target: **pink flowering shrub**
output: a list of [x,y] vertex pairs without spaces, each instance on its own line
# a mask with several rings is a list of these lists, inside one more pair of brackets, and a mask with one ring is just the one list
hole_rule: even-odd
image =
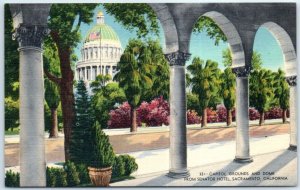
[[187,124],[199,124],[201,123],[201,119],[199,115],[198,117],[198,113],[194,110],[187,110]]
[[249,108],[249,119],[251,120],[255,120],[259,119],[260,115],[258,111],[254,108]]
[[277,119],[282,118],[282,109],[278,107],[274,107],[272,108],[268,111],[265,113],[265,119]]
[[[217,111],[216,109],[217,115],[217,122],[226,122],[227,120],[227,110],[225,106],[221,104],[219,105],[217,105]],[[234,107],[231,111],[232,117],[232,121],[235,121],[235,109]]]
[[213,123],[217,122],[218,118],[217,116],[217,112],[214,110],[210,108],[208,108],[206,109],[207,113],[207,123]]
[[153,100],[149,103],[145,102],[143,102],[137,110],[137,117],[138,123],[146,123],[147,126],[156,126],[169,125],[169,118],[170,112],[169,103],[161,97]]
[[124,102],[124,103],[117,108],[118,109],[112,110],[111,110],[109,114],[110,118],[108,122],[108,128],[128,128],[131,126],[130,115],[130,111],[131,109],[129,104],[127,103],[129,102]]

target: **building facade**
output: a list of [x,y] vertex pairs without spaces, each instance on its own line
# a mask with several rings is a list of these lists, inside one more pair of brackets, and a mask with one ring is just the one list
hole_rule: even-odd
[[112,78],[116,71],[116,66],[120,59],[122,53],[122,49],[120,41],[118,36],[114,30],[104,22],[104,16],[102,12],[99,12],[97,16],[97,23],[94,27],[89,30],[85,39],[84,44],[81,50],[82,59],[76,63],[76,72],[75,76],[76,80],[83,80],[86,82],[90,82],[95,80],[96,76],[100,74],[104,75],[109,74]]

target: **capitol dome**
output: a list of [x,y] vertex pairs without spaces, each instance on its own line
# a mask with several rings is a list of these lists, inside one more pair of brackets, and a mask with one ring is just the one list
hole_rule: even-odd
[[100,74],[106,75],[107,73],[113,77],[116,71],[116,67],[121,57],[122,51],[121,43],[117,34],[109,25],[105,24],[104,20],[104,16],[102,12],[97,13],[97,24],[94,26],[87,32],[82,49],[81,50],[82,59],[76,63],[76,80],[83,80],[89,82],[95,80],[96,76]]

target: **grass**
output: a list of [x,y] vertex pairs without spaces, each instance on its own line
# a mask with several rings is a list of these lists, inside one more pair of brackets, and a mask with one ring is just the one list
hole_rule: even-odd
[[17,128],[13,128],[13,130],[9,129],[10,130],[5,130],[5,135],[18,135],[19,133],[19,129],[20,131],[19,127]]

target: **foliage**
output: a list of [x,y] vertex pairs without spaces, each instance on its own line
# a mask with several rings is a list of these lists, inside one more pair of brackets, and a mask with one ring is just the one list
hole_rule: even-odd
[[104,3],[103,5],[107,13],[113,16],[117,22],[121,23],[124,27],[130,31],[136,31],[138,37],[145,37],[149,34],[153,34],[158,35],[159,33],[159,28],[158,21],[156,15],[156,14],[153,10],[148,4],[142,3]]
[[82,80],[78,82],[77,86],[77,90],[75,102],[76,102],[75,106],[76,112],[76,122],[74,126],[71,134],[70,155],[70,160],[76,163],[76,164],[80,163],[84,163],[84,164],[88,163],[89,158],[91,150],[90,142],[91,138],[91,130],[92,126],[94,123],[94,114],[91,105],[90,98],[86,89],[84,82]]
[[205,16],[201,16],[197,21],[194,26],[193,31],[195,33],[200,33],[204,31],[206,31],[207,34],[210,38],[215,40],[215,45],[218,45],[220,41],[222,41],[226,42],[227,40],[226,36],[216,23],[210,18]]
[[187,109],[190,110],[195,110],[196,112],[201,114],[202,110],[200,109],[200,105],[198,96],[196,94],[192,93],[187,93]]
[[[223,105],[218,105],[217,108],[216,112],[217,114],[217,121],[220,122],[226,122],[227,120],[227,110],[225,106]],[[235,119],[235,110],[234,107],[231,111],[232,117],[233,122]]]
[[79,175],[77,171],[76,172],[76,167],[74,163],[70,161],[69,161],[65,162],[65,163],[63,167],[66,173],[67,178],[65,179],[67,179],[67,183],[68,187],[71,187],[79,185],[80,183]]
[[262,61],[261,54],[256,51],[254,51],[252,55],[251,64],[252,70],[260,70],[262,67],[262,63],[263,65]]
[[201,122],[201,118],[199,117],[197,112],[194,110],[187,110],[187,124],[199,124]]
[[258,111],[254,108],[250,107],[249,110],[249,119],[251,120],[255,120],[259,119],[260,115]]
[[144,123],[148,126],[160,126],[164,124],[165,125],[169,125],[169,120],[170,110],[169,105],[167,101],[162,98],[164,97],[160,97],[151,101],[150,103],[144,102],[137,108],[137,119],[139,124]]
[[114,154],[112,146],[109,141],[109,137],[101,130],[99,125],[95,124],[92,129],[91,144],[90,143],[91,149],[91,150],[89,154],[89,162],[88,166],[94,167],[97,168],[103,168],[113,166],[113,165],[115,154]]
[[275,73],[273,88],[274,88],[274,93],[275,97],[274,97],[277,101],[278,102],[277,105],[279,105],[281,109],[288,109],[289,107],[289,86],[285,79],[285,76],[284,71],[283,71],[280,69],[279,68],[277,73]]
[[114,162],[112,169],[112,176],[113,178],[116,177],[124,176],[125,172],[125,164],[123,160],[123,157],[121,156],[116,156]]
[[138,169],[138,166],[136,162],[135,163],[135,158],[132,157],[128,155],[120,155],[120,158],[121,156],[125,166],[125,173],[123,173],[127,176],[128,176],[132,173]]
[[265,119],[277,119],[282,118],[282,109],[278,107],[272,107],[272,108],[268,110],[265,114]]
[[206,63],[198,57],[195,57],[192,62],[193,63],[186,68],[190,72],[191,76],[187,75],[189,85],[191,85],[192,89],[192,93],[196,94],[198,96],[200,108],[199,110],[201,110],[200,115],[204,117],[203,119],[202,117],[202,126],[206,126],[206,108],[211,104],[216,104],[218,100],[218,94],[220,82],[219,80],[220,72],[221,72],[218,68],[218,63],[207,59]]
[[272,100],[274,95],[272,86],[273,82],[273,76],[271,70],[262,69],[260,70],[255,70],[251,73],[250,80],[250,87],[249,85],[250,93],[250,106],[252,106],[256,108],[259,112],[260,113],[262,113],[266,111],[270,108],[270,104]]
[[76,164],[75,167],[76,165],[76,170],[78,173],[80,181],[80,184],[87,184],[91,182],[89,175],[87,166],[84,164]]
[[47,167],[46,172],[46,186],[49,187],[66,187],[67,185],[67,175],[63,168],[51,168]]
[[8,187],[19,187],[20,185],[20,176],[18,172],[16,173],[11,170],[9,170],[5,172],[5,186]]
[[[5,70],[4,68],[5,76],[5,88],[4,90],[5,94],[5,98],[11,97],[12,101],[17,101],[19,97],[19,90],[18,92],[19,86],[19,52],[17,51],[18,47],[18,43],[17,41],[12,39],[13,23],[13,22],[9,6],[9,4],[5,4],[5,13],[4,20],[5,18],[4,35],[4,45],[5,49],[4,54],[5,59],[4,60]],[[19,115],[18,113],[15,115]],[[17,121],[15,120],[16,121],[11,121],[13,122]],[[6,118],[8,118],[7,115]]]
[[232,69],[229,67],[224,70],[225,71],[221,74],[221,78],[222,80],[220,86],[220,93],[223,99],[224,104],[227,110],[228,108],[229,110],[233,108],[235,104],[235,96],[236,98],[235,91],[235,74],[233,74]]
[[[115,108],[115,105],[120,104],[125,101],[126,101],[126,98],[123,89],[119,87],[118,83],[112,82],[109,83],[99,88],[97,87],[98,88],[93,87],[94,94],[92,97],[91,105],[95,113],[95,119],[99,122],[101,127],[103,128],[107,128],[108,126],[109,115],[109,111]],[[97,80],[100,75],[98,75],[96,79],[97,82]],[[93,81],[92,86],[94,83]]]
[[130,110],[131,108],[128,102],[124,102],[124,103],[117,108],[118,109],[112,110],[111,110],[109,114],[110,118],[108,122],[108,127],[111,128],[126,128],[130,127],[131,123],[130,114]]
[[18,127],[19,125],[19,100],[15,101],[12,97],[8,97],[6,98],[5,99],[5,130],[7,130],[11,129],[12,132],[13,130],[13,129]]
[[214,123],[218,122],[218,119],[216,110],[211,109],[213,108],[208,108],[207,111],[207,122],[210,123]]

